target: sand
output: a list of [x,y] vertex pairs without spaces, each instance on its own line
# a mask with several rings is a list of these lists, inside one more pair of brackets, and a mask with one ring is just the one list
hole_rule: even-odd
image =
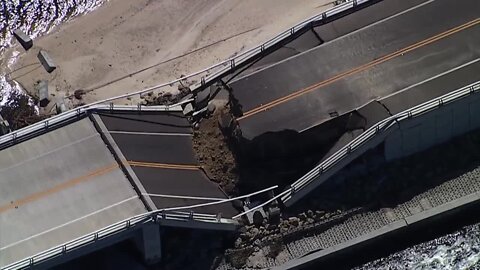
[[[90,90],[83,101],[87,103],[131,92],[169,81],[194,72],[214,64],[239,52],[260,44],[291,26],[332,6],[329,0],[155,0],[111,0],[95,11],[78,18],[59,27],[51,33],[34,40],[34,48],[25,53],[18,45],[13,49],[21,53],[9,77],[16,80],[29,92],[33,92],[35,82],[42,79],[49,80],[50,92],[54,94],[54,99],[73,94],[75,90],[81,89]],[[38,62],[36,55],[41,48],[47,51],[59,68],[51,74],[46,73]],[[161,63],[205,46],[196,52],[166,63]],[[134,98],[118,102],[136,104],[139,100]]]

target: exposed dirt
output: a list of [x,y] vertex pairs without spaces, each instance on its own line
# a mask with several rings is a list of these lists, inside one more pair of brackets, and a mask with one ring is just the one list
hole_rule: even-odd
[[202,119],[198,128],[194,131],[193,142],[193,147],[200,165],[202,166],[211,180],[219,184],[224,190],[228,194],[232,196],[238,195],[237,185],[239,180],[236,160],[232,152],[229,147],[228,139],[222,134],[218,124],[218,120],[221,113],[227,111],[224,109],[218,109],[214,114],[207,118]]
[[176,103],[180,101],[182,96],[178,95],[173,95],[170,93],[161,93],[163,94],[155,95],[151,94],[146,97],[142,103],[142,105],[148,106],[163,105],[171,105]]

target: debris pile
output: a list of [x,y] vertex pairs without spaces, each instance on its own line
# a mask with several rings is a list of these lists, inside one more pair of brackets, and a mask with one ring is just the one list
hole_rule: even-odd
[[194,152],[196,153],[198,161],[206,172],[209,178],[220,185],[226,193],[232,196],[238,195],[237,184],[239,179],[237,165],[233,154],[229,146],[228,138],[224,136],[218,126],[218,122],[222,114],[222,110],[217,110],[209,117],[201,120],[198,128],[194,130],[193,143]]
[[288,243],[331,227],[342,222],[353,215],[365,210],[362,209],[353,209],[345,212],[339,210],[334,212],[318,211],[314,211],[310,210],[304,213],[289,217],[285,217],[276,224],[271,224],[265,223],[260,226],[249,225],[244,227],[235,242],[234,247],[226,251],[224,255],[225,262],[238,269],[242,269],[246,266],[250,268],[262,268],[261,265],[264,265],[263,261],[270,259],[277,259],[285,249]]
[[[153,91],[141,96],[143,100],[142,105],[148,106],[163,105],[171,105],[179,102],[183,99],[188,95],[191,94],[190,86],[196,82],[187,80],[189,79],[185,79],[181,80],[178,86],[177,91],[174,92],[170,91],[161,92],[157,94],[153,92]],[[182,75],[181,78],[186,76]]]

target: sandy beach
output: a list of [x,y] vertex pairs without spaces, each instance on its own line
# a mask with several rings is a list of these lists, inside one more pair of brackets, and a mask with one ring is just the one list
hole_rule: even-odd
[[[199,70],[259,44],[300,21],[334,5],[327,0],[158,0],[111,0],[91,13],[77,18],[56,28],[53,32],[34,40],[34,47],[26,53],[18,44],[12,48],[10,53],[19,52],[18,59],[9,73],[9,78],[18,81],[28,92],[33,93],[35,81],[48,79],[50,92],[53,99],[71,95],[77,89],[90,90],[81,102],[87,103],[106,98],[135,91],[172,80]],[[39,64],[36,55],[41,48],[47,51],[59,68],[49,75]],[[124,103],[137,104],[138,98],[118,102]]]

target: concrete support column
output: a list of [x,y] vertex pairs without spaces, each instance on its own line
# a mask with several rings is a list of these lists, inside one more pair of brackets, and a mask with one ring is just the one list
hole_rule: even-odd
[[158,224],[153,223],[147,224],[142,228],[141,233],[141,241],[138,241],[138,248],[143,252],[144,259],[147,264],[153,264],[159,262],[161,259],[161,242],[160,229]]

